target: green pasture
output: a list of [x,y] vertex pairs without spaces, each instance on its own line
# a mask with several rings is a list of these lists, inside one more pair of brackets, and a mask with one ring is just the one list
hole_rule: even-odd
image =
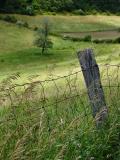
[[[22,78],[21,79],[25,82],[26,78],[32,75],[40,75],[40,79],[46,79],[50,74],[59,75],[64,75],[70,72],[75,70],[79,70],[79,65],[76,53],[79,49],[80,50],[87,48],[93,48],[98,62],[103,64],[110,63],[119,63],[120,58],[120,54],[119,52],[120,48],[120,44],[97,44],[85,42],[74,42],[67,40],[63,40],[62,38],[55,36],[50,36],[54,44],[53,48],[48,50],[48,53],[45,55],[41,55],[41,50],[34,45],[35,40],[38,32],[23,27],[19,27],[15,24],[8,23],[0,20],[0,69],[1,67],[0,77],[1,81],[4,78],[9,76],[14,73],[19,72]],[[71,32],[84,31],[110,29],[114,29],[120,26],[120,18],[117,16],[84,16],[86,17],[78,16],[46,16],[50,19],[52,31],[57,32]],[[33,27],[37,26],[39,27],[41,23],[45,16],[38,16],[32,17],[27,16],[15,15],[18,20],[22,20],[27,21],[29,25]]]
[[[77,51],[87,48],[93,48],[98,64],[120,64],[120,44],[97,44],[90,42],[75,42],[58,37],[56,33],[71,32],[94,31],[117,29],[120,27],[120,18],[117,16],[74,16],[46,16],[51,20],[52,34],[50,36],[54,45],[52,49],[49,49],[45,55],[41,55],[41,49],[36,47],[34,43],[38,32],[32,30],[35,26],[39,27],[42,21],[45,16],[38,16],[32,17],[19,15],[15,15],[18,20],[23,20],[28,22],[30,29],[20,27],[15,24],[0,21],[0,81],[10,76],[12,77],[5,80],[0,86],[1,91],[0,94],[0,160],[81,160],[118,160],[120,156],[119,145],[120,147],[119,140],[120,127],[119,118],[120,91],[119,84],[119,68],[115,66],[100,68],[102,81],[104,88],[106,102],[109,112],[108,120],[100,129],[96,129],[95,121],[92,117],[90,105],[85,88],[83,77],[81,72],[77,75],[48,82],[48,81],[42,83],[35,80],[43,80],[53,78],[69,74],[80,70],[79,63],[77,57]],[[18,79],[19,87],[14,88],[17,77]],[[32,82],[21,87],[20,83],[27,82]],[[20,77],[16,73],[20,73]],[[12,89],[8,89],[9,87],[13,87]],[[112,87],[114,84],[116,87]],[[71,85],[72,91],[70,88]]]

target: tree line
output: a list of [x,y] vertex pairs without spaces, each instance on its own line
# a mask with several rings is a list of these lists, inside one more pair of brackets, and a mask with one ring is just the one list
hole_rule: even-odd
[[32,15],[36,13],[37,12],[47,11],[56,12],[61,12],[66,11],[70,12],[81,9],[83,12],[94,10],[102,12],[108,12],[117,13],[119,12],[120,14],[120,0],[0,0],[0,12],[13,13],[18,13]]

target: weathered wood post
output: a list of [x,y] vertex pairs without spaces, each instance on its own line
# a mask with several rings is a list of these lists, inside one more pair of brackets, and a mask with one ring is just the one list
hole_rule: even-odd
[[98,65],[97,64],[94,56],[93,51],[92,49],[87,49],[83,51],[79,51],[78,54],[77,52],[79,60],[82,70],[86,85],[87,86],[88,94],[90,101],[92,109],[93,116],[95,119],[97,127],[98,126],[100,126],[100,124],[104,122],[107,117],[108,113],[108,110],[106,104],[103,90],[100,78],[100,74]]

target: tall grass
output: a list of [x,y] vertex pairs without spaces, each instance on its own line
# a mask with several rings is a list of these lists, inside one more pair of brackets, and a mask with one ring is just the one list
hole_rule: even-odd
[[41,81],[37,82],[32,82],[31,84],[27,84],[23,86],[19,85],[17,90],[12,88],[16,88],[14,83],[11,83],[12,79],[14,81],[17,77],[17,75],[11,77],[0,86],[4,94],[1,93],[2,107],[0,112],[1,116],[0,125],[0,159],[5,160],[24,160],[28,159],[33,160],[33,159],[38,160],[93,160],[93,159],[98,160],[116,160],[120,158],[120,154],[119,149],[120,145],[119,141],[120,135],[120,118],[119,116],[120,92],[118,72],[118,69],[108,72],[108,70],[104,70],[103,76],[104,84],[104,89],[107,105],[109,109],[109,116],[107,121],[100,129],[96,129],[95,123],[92,117],[91,112],[89,101],[82,80],[80,80],[81,74],[79,75],[73,74],[73,75],[50,81],[45,81],[43,84]]

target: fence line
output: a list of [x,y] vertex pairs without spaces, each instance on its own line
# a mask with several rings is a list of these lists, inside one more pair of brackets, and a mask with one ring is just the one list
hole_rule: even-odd
[[[75,75],[82,72],[84,70],[91,69],[89,68],[85,68],[87,69],[82,69],[80,70],[67,75],[61,76],[54,75],[58,78],[52,78],[44,80],[41,81],[41,80],[30,83],[17,84],[13,84],[15,85],[13,86],[8,89],[14,89],[12,88],[20,87],[32,84],[33,83],[37,84],[42,83],[55,81],[65,78]],[[110,67],[117,67],[119,71],[120,65],[118,64],[114,65],[116,64],[112,64],[100,65],[99,63],[99,67],[106,67],[107,70],[109,66]],[[7,78],[10,79],[8,78],[12,79],[15,75],[16,76],[16,74]],[[4,83],[4,80],[3,81]]]
[[[29,110],[27,107],[26,112],[30,112],[30,113],[34,118],[38,118],[39,117],[38,113],[42,110],[46,116],[47,121],[50,121],[50,114],[54,114],[59,117],[63,115],[67,116],[66,112],[69,110],[69,112],[73,114],[69,115],[67,115],[71,117],[77,114],[82,114],[86,117],[91,116],[90,103],[88,100],[87,91],[86,91],[81,68],[81,70],[75,72],[64,76],[60,76],[46,80],[42,81],[37,81],[29,83],[19,84],[15,84],[14,81],[18,77],[11,76],[7,81],[3,81],[1,84],[0,91],[0,102],[1,106],[5,107],[6,106],[13,106],[11,107],[14,111],[15,107],[16,106],[20,106],[26,104],[29,106]],[[101,79],[107,101],[108,106],[110,106],[111,101],[116,98],[118,101],[120,98],[120,79],[119,75],[120,69],[120,65],[99,65],[101,72]],[[16,118],[14,114],[13,118],[8,117],[11,121]],[[0,125],[6,121],[7,120],[1,120]],[[88,69],[87,67],[86,70]],[[112,87],[112,92],[111,90]]]

